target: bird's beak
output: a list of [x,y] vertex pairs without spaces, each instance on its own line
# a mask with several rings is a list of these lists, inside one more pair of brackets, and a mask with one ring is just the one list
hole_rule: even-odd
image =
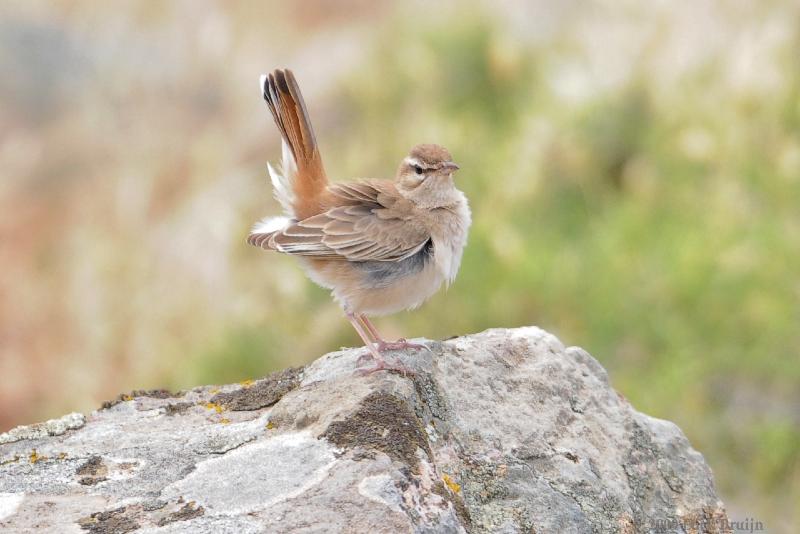
[[442,167],[443,169],[448,170],[451,172],[455,171],[460,169],[459,165],[451,161],[447,162],[445,162]]

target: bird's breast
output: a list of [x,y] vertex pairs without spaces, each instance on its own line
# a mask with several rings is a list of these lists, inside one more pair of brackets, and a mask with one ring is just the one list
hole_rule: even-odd
[[454,207],[443,210],[432,218],[431,233],[433,245],[433,256],[437,268],[448,284],[452,283],[459,270],[464,248],[466,244],[469,227],[471,223],[471,214],[465,197],[461,196],[463,200]]

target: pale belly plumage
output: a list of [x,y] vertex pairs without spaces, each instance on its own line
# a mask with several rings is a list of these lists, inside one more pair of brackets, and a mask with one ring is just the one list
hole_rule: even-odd
[[334,297],[346,311],[374,316],[389,314],[417,307],[439,290],[445,278],[428,251],[421,251],[416,255],[401,262],[364,262],[360,263],[342,262],[328,262],[322,265],[314,260],[305,260],[306,270],[313,281],[322,286],[331,289]]

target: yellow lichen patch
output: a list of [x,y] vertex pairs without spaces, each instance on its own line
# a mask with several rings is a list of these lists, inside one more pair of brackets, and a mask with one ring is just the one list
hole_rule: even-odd
[[214,388],[210,390],[210,394],[214,395],[220,392],[220,388]]
[[133,397],[131,395],[125,394],[121,396],[121,400],[124,401],[129,401],[133,400]]
[[266,426],[267,431],[268,430],[271,430],[275,428],[275,424],[271,421],[269,421]]
[[221,404],[212,402],[207,402],[203,405],[206,409],[213,410],[217,413],[221,413],[226,409]]
[[231,423],[231,420],[227,418],[221,418],[220,421],[221,424],[225,424],[226,425]]
[[67,453],[65,452],[60,452],[58,455],[58,459],[61,460],[62,460],[67,458]]
[[254,382],[252,379],[247,379],[240,382],[239,383],[242,387],[247,388],[251,386]]
[[31,464],[35,464],[41,461],[49,459],[46,456],[40,455],[38,453],[34,448],[29,455],[29,461]]
[[445,474],[442,477],[444,482],[451,491],[455,493],[460,493],[461,487],[458,483],[456,483],[449,475]]

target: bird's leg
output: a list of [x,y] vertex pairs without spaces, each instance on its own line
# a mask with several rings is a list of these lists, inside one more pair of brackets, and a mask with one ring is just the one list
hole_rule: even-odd
[[402,365],[398,364],[389,364],[381,355],[374,345],[368,334],[358,320],[358,318],[354,313],[346,312],[347,317],[356,331],[364,342],[367,348],[377,364],[373,367],[368,369],[363,369],[357,370],[358,374],[365,375],[373,373],[381,370],[396,371],[400,372],[405,375],[409,374],[412,375],[417,374],[413,370]]
[[362,325],[355,314],[349,312],[345,312],[348,319],[362,340],[365,344],[365,346],[377,362],[384,360],[373,344],[373,340],[369,336]]
[[427,347],[423,345],[408,342],[406,339],[402,338],[394,342],[388,342],[383,339],[366,315],[360,314],[358,317],[371,335],[374,338],[378,345],[377,351],[382,352],[389,350],[399,350],[408,349],[417,350],[426,349]]

